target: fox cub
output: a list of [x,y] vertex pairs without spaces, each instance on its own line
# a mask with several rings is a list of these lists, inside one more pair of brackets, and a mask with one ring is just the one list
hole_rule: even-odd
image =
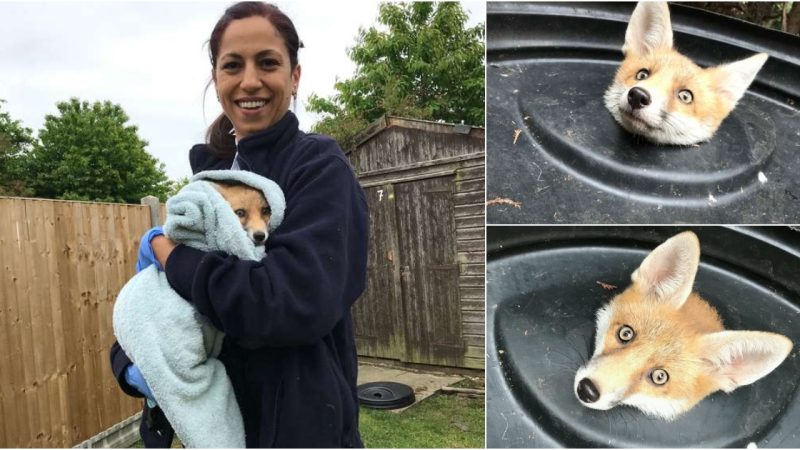
[[216,181],[211,183],[215,188],[231,206],[251,241],[257,246],[264,245],[268,237],[268,228],[271,217],[271,209],[263,193],[259,190],[243,184]]
[[642,1],[638,3],[629,22],[622,51],[625,57],[604,97],[606,107],[618,123],[629,132],[640,135],[655,143],[687,145],[709,140],[735,106],[768,58],[766,54],[761,53],[739,61],[710,68],[703,69],[673,49],[673,36],[667,3]]
[[591,359],[577,371],[574,381],[574,392],[584,406],[605,411],[618,405],[631,405],[650,415],[670,420],[691,408],[708,395],[719,390],[730,392],[740,386],[750,384],[770,373],[787,357],[792,348],[791,340],[779,334],[757,331],[726,331],[716,310],[692,290],[700,254],[699,241],[693,232],[684,232],[669,239],[653,250],[633,273],[631,286],[597,312],[595,349]]

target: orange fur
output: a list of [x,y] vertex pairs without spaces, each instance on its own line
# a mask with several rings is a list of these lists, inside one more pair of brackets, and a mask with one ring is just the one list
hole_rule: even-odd
[[[708,127],[716,129],[732,110],[735,105],[728,97],[719,95],[716,88],[721,82],[715,69],[704,69],[696,65],[688,58],[671,49],[660,49],[643,57],[631,55],[624,59],[615,77],[615,83],[620,83],[628,89],[638,84],[651,91],[672,94],[664,96],[668,99],[665,106],[667,110],[690,116]],[[693,103],[689,104],[682,103],[675,94],[684,89],[689,89],[694,95]],[[637,71],[647,67],[651,72],[650,78],[640,81],[636,80]]]
[[[686,409],[692,407],[704,397],[719,389],[703,361],[704,355],[698,345],[700,336],[707,333],[724,330],[723,325],[715,309],[694,292],[682,307],[677,310],[667,304],[651,305],[641,294],[634,285],[614,299],[616,306],[600,357],[606,358],[595,373],[597,378],[602,380],[605,389],[617,389],[623,385],[627,395],[639,393],[676,399],[686,399]],[[647,378],[652,367],[662,368],[671,374],[670,381],[662,386],[656,386]],[[632,344],[624,346],[617,340],[616,333],[621,325],[628,325],[638,332]]]
[[260,190],[244,185],[230,185],[219,183],[212,183],[216,189],[231,206],[249,237],[256,245],[263,245],[268,235],[268,228],[271,215],[271,211],[268,203],[264,195]]
[[[751,331],[726,331],[716,309],[691,290],[699,263],[700,249],[698,239],[692,232],[685,232],[671,238],[651,252],[632,276],[632,284],[598,312],[596,344],[592,359],[576,373],[575,382],[576,395],[583,405],[594,409],[608,409],[621,404],[633,406],[651,415],[671,419],[691,408],[708,395],[719,390],[730,391],[740,386],[752,383],[774,370],[788,355],[793,343],[784,336],[772,333]],[[652,375],[657,371],[667,372],[669,379],[659,385]],[[622,330],[633,331],[633,338]]]
[[655,143],[689,145],[710,139],[741,98],[767,59],[767,54],[758,54],[736,62],[703,69],[674,49],[669,10],[665,2],[640,2],[634,10],[627,29],[623,51],[625,57],[604,97],[605,105],[617,122],[630,132],[644,136]]

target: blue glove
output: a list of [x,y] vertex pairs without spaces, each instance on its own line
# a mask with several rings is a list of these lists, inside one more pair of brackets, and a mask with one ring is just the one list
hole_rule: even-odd
[[163,268],[156,258],[150,243],[153,238],[164,234],[162,227],[154,227],[147,231],[142,237],[138,252],[138,258],[136,266],[137,273],[154,263],[158,271],[163,271]]
[[125,370],[125,379],[128,384],[133,387],[146,397],[148,404],[151,408],[155,407],[157,404],[151,391],[139,369],[135,364],[130,364]]

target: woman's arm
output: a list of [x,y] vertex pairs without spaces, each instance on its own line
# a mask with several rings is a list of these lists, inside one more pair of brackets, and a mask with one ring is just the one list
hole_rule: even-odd
[[150,242],[151,247],[156,258],[161,265],[162,268],[166,267],[166,263],[171,253],[177,246],[173,241],[167,238],[163,234],[153,238]]
[[189,301],[218,328],[231,336],[253,338],[274,346],[310,344],[329,333],[364,289],[367,246],[367,214],[364,194],[347,163],[339,157],[326,157],[304,165],[286,187],[287,209],[284,221],[267,241],[267,257],[257,262],[243,260],[218,252],[205,252],[182,245],[175,247],[166,260],[165,270],[170,284],[183,297]]

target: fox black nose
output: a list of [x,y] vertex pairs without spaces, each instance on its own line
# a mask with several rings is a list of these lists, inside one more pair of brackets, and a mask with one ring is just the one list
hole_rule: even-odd
[[592,403],[596,402],[600,398],[600,394],[597,388],[591,380],[587,378],[583,378],[578,384],[577,389],[577,395],[579,399],[586,403]]
[[266,238],[266,234],[264,232],[258,231],[253,233],[253,239],[256,245],[260,245],[263,244]]
[[628,95],[628,101],[630,106],[634,109],[639,109],[650,104],[651,100],[650,94],[644,89],[639,87],[634,87],[629,90]]

